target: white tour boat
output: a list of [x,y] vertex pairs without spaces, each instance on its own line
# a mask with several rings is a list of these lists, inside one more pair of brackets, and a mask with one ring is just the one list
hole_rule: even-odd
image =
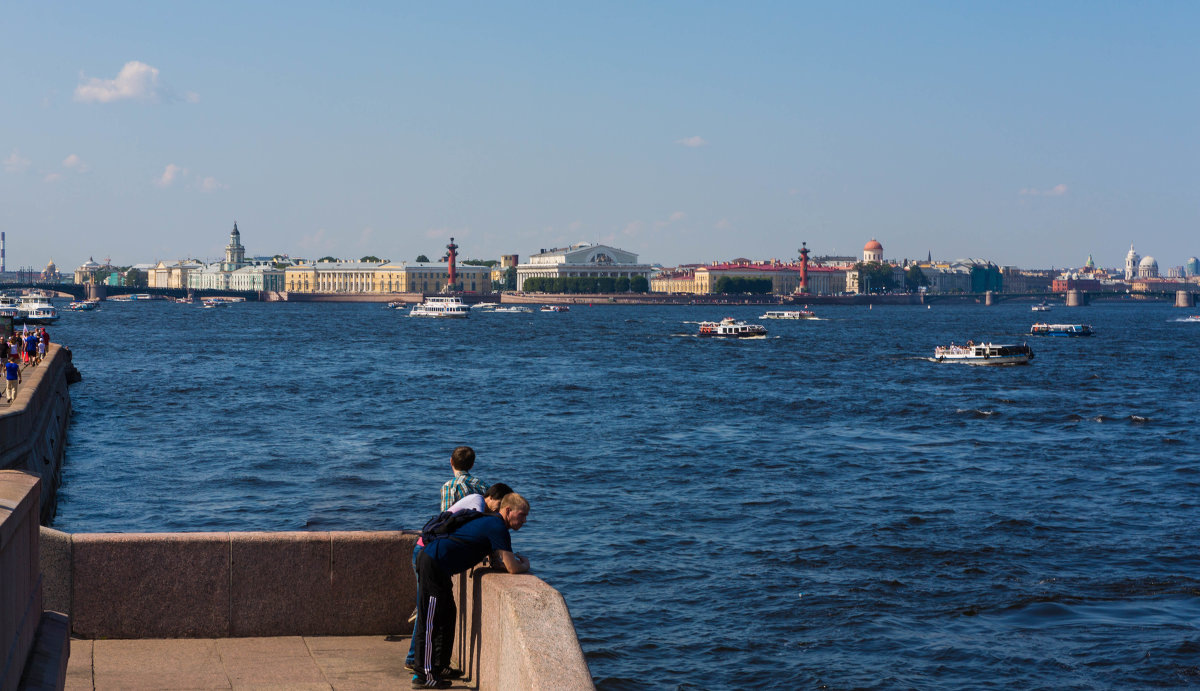
[[749,338],[761,338],[767,336],[767,331],[764,326],[757,324],[750,324],[727,317],[718,322],[707,321],[699,322],[699,336],[704,337]]
[[817,318],[812,311],[804,310],[776,310],[774,311],[768,311],[759,317],[762,319],[781,319],[792,320],[813,319]]
[[532,309],[526,306],[514,305],[510,305],[508,306],[499,306],[492,310],[493,312],[500,313],[532,313]]
[[409,314],[410,317],[457,318],[468,318],[471,309],[459,297],[449,297],[433,296],[426,298],[424,302],[413,307]]
[[491,302],[480,302],[482,303],[477,303],[471,306],[471,309],[488,311],[490,310],[494,310],[499,307],[499,303]]
[[1032,351],[1026,344],[1014,345],[1006,345],[987,343],[976,344],[970,341],[966,346],[939,346],[935,349],[934,360],[938,362],[952,362],[975,365],[987,365],[991,366],[1028,364],[1034,356]]
[[74,311],[91,311],[98,307],[99,303],[99,299],[89,299],[77,301],[73,301],[67,306]]
[[1031,308],[1031,311],[1038,312],[1046,312],[1050,311],[1051,307],[1045,301],[1037,305],[1033,305]]
[[40,296],[30,296],[19,298],[17,305],[18,314],[14,321],[30,324],[51,324],[59,319],[58,312],[48,298]]
[[1093,332],[1092,326],[1085,324],[1050,324],[1038,322],[1032,325],[1030,329],[1030,335],[1043,335],[1069,337],[1074,337],[1091,336]]

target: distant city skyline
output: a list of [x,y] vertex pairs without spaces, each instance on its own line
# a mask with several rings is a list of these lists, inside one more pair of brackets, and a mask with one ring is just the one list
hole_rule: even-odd
[[0,227],[7,235],[7,269],[44,267],[51,258],[65,273],[92,257],[122,264],[220,256],[235,220],[250,255],[435,257],[453,235],[467,258],[494,258],[587,241],[614,245],[666,266],[735,258],[793,260],[802,241],[816,254],[860,255],[865,242],[876,237],[889,259],[976,258],[1028,268],[1079,267],[1090,253],[1099,267],[1120,268],[1131,243],[1166,270],[1200,254],[1197,95],[1189,69],[1200,56],[1193,34],[1200,8],[1191,4],[1056,3],[1020,6],[937,3],[830,5],[607,4],[595,7],[230,4],[9,4],[0,9]]

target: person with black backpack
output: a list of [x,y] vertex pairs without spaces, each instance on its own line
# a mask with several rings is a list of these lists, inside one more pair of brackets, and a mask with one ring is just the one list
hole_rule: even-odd
[[428,532],[423,531],[425,546],[417,560],[418,588],[421,600],[418,607],[415,649],[417,668],[411,682],[414,688],[449,688],[452,684],[442,673],[449,667],[453,644],[456,613],[451,577],[469,569],[490,555],[492,566],[512,574],[526,573],[530,567],[528,559],[512,552],[510,531],[518,530],[526,523],[530,504],[516,492],[504,496],[496,513],[460,512],[430,526]]
[[[514,492],[510,486],[500,481],[488,487],[484,494],[470,494],[454,503],[445,511],[430,519],[422,529],[422,534],[414,548],[412,562],[414,578],[419,580],[417,569],[417,562],[426,542],[426,534],[430,535],[427,540],[432,541],[438,533],[447,533],[452,515],[469,510],[479,514],[498,511],[502,497]],[[415,662],[415,647],[418,636],[416,625],[417,612],[420,606],[420,593],[418,589],[417,597],[418,601],[410,618],[414,625],[409,650],[406,657],[405,667],[415,672],[419,669]],[[460,670],[443,670],[443,677],[452,679],[462,675]]]

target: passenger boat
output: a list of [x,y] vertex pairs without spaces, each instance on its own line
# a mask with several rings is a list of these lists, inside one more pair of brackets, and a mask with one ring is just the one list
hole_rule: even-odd
[[467,318],[471,312],[469,308],[459,297],[447,297],[435,296],[426,298],[424,302],[412,308],[409,315],[411,317],[454,318]]
[[491,311],[498,313],[532,313],[532,309],[528,307],[516,305],[509,306],[500,306]]
[[403,310],[407,308],[407,303],[400,301],[393,301],[386,304],[385,307],[387,309],[399,310]]
[[1033,305],[1031,308],[1031,311],[1038,312],[1046,312],[1050,311],[1051,307],[1045,301],[1037,305]]
[[201,301],[201,309],[213,309],[227,307],[231,304],[230,302],[214,298],[206,298]]
[[786,319],[790,320],[813,319],[817,318],[812,311],[804,310],[775,310],[773,311],[768,311],[759,318],[764,319]]
[[718,322],[706,321],[699,323],[699,336],[704,337],[749,338],[759,338],[767,336],[767,331],[764,326],[757,324],[750,324],[727,317]]
[[566,312],[570,310],[569,306],[563,305],[545,305],[540,308],[540,312]]
[[74,311],[90,311],[98,307],[99,301],[98,299],[86,299],[88,300],[75,301],[69,302],[68,308]]
[[59,319],[59,314],[47,297],[38,296],[27,296],[19,299],[16,306],[19,312],[14,321],[28,324],[51,324]]
[[1042,335],[1072,337],[1091,336],[1093,332],[1092,326],[1085,324],[1050,324],[1038,322],[1032,325],[1030,329],[1030,335]]
[[975,365],[987,365],[992,366],[1028,364],[1034,355],[1031,349],[1025,344],[1015,345],[1006,345],[987,343],[976,344],[969,341],[966,346],[939,346],[935,349],[934,360],[938,362],[954,362]]

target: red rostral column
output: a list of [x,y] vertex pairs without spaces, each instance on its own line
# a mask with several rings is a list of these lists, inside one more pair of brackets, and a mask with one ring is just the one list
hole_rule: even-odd
[[450,237],[450,243],[445,247],[448,251],[447,255],[449,264],[449,281],[451,290],[455,290],[456,282],[456,269],[455,265],[456,257],[456,251],[459,247],[454,242],[454,238]]
[[801,261],[801,265],[800,292],[807,293],[808,283],[808,259],[809,251],[806,246],[806,242],[802,242],[802,247],[800,251]]

